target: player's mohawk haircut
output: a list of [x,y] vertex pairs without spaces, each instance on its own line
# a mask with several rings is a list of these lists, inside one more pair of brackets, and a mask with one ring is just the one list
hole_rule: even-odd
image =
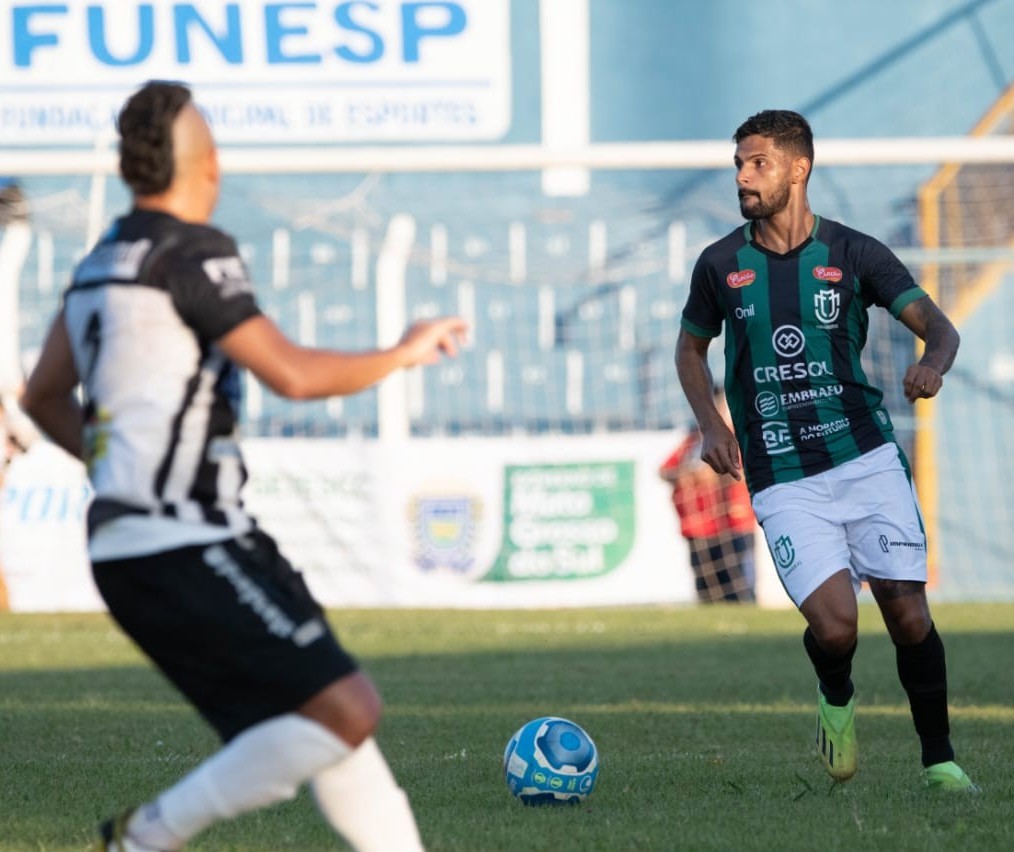
[[805,156],[813,163],[814,156],[813,135],[810,125],[804,117],[796,112],[788,110],[764,110],[753,115],[739,126],[733,136],[733,141],[737,143],[750,136],[757,135],[773,140],[777,147],[798,156]]
[[172,135],[172,126],[183,107],[191,101],[191,92],[186,86],[172,82],[150,81],[130,97],[119,114],[117,124],[119,135],[120,175],[135,195],[142,196],[161,193],[170,187],[174,173],[174,157]]

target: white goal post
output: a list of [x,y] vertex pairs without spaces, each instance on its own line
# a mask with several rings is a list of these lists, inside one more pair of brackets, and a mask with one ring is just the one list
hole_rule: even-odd
[[[595,169],[707,169],[731,166],[733,147],[730,142],[718,140],[592,144],[574,149],[554,149],[539,145],[381,146],[226,147],[221,149],[220,160],[224,172],[237,174],[306,173],[521,171],[567,166]],[[827,139],[815,141],[815,161],[822,165],[850,165],[1014,163],[1014,136],[906,137],[871,139]],[[116,174],[116,155],[109,145],[100,144],[93,150],[52,150],[0,148],[0,160],[6,173],[21,175],[55,175],[77,173]]]

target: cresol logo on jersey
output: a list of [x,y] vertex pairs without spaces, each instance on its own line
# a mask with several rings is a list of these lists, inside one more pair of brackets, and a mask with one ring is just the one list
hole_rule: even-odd
[[510,126],[510,59],[509,0],[290,0],[191,1],[65,0],[61,3],[8,3],[0,11],[0,44],[11,46],[0,53],[0,132],[7,143],[89,143],[114,133],[114,117],[124,98],[146,79],[179,80],[191,85],[220,142],[298,142],[460,140],[501,138]]

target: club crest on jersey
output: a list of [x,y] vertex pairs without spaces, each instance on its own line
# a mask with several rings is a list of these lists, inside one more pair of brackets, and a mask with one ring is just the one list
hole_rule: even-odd
[[839,317],[841,295],[837,290],[829,289],[821,289],[814,294],[814,311],[821,328],[832,327]]
[[739,288],[747,286],[753,283],[756,279],[756,272],[750,268],[743,270],[732,272],[727,275],[726,282],[730,288]]
[[827,266],[815,266],[812,271],[813,277],[819,281],[834,282],[840,282],[843,278],[843,273],[840,268]]

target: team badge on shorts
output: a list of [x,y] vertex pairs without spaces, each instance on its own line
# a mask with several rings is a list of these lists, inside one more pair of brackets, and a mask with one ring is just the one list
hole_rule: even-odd
[[774,543],[772,550],[772,555],[779,570],[784,574],[788,574],[799,564],[796,560],[796,553],[790,536],[786,535],[781,535]]

